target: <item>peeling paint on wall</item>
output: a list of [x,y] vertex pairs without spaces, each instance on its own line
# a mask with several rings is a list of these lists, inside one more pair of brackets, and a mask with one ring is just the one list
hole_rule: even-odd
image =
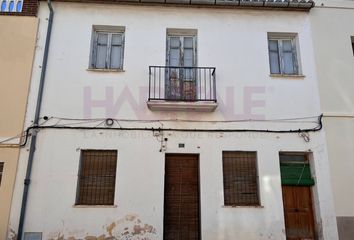
[[11,228],[9,229],[8,240],[17,240],[17,235],[14,229]]
[[[155,227],[149,224],[144,222],[140,219],[138,215],[133,214],[129,214],[124,217],[108,224],[103,225],[102,228],[104,232],[97,235],[88,232],[83,230],[78,231],[71,229],[67,229],[60,231],[53,231],[48,233],[47,234],[43,228],[45,238],[42,239],[49,240],[157,240],[158,238]],[[8,240],[17,240],[17,234],[11,227],[9,230]]]

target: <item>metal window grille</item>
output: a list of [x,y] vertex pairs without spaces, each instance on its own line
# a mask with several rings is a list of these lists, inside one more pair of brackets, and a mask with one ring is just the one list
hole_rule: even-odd
[[81,157],[78,181],[78,188],[77,192],[76,205],[113,205],[114,203],[115,182],[116,178],[117,154],[117,150],[82,150]]
[[258,189],[257,159],[256,152],[247,152],[234,151],[230,152],[223,152],[223,171],[224,193],[224,202],[225,206],[237,206],[260,205]]
[[4,163],[2,162],[0,162],[0,187],[1,185],[2,175],[3,173]]

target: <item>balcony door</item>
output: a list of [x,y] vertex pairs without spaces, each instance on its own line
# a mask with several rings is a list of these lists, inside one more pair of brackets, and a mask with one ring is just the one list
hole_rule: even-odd
[[197,86],[196,76],[197,72],[195,68],[196,66],[196,35],[167,35],[167,48],[166,65],[170,68],[166,68],[165,93],[167,100],[193,101],[197,99]]

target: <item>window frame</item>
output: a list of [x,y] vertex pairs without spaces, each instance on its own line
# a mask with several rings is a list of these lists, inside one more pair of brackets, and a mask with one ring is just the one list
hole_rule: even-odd
[[[115,206],[116,194],[117,171],[118,165],[118,151],[115,149],[81,149],[80,152],[79,164],[78,169],[77,182],[76,191],[75,202],[74,207],[87,206],[93,207],[98,206],[102,207],[109,206]],[[95,204],[81,203],[79,202],[80,198],[80,183],[81,179],[80,179],[82,171],[83,159],[84,157],[82,153],[86,151],[98,151],[102,152],[107,151],[114,151],[116,155],[115,163],[116,165],[114,180],[114,184],[113,199],[112,204]]]
[[[298,42],[298,35],[295,33],[268,33],[267,43],[268,45],[268,52],[269,66],[270,74],[273,75],[278,75],[299,76],[301,75],[300,60]],[[291,41],[293,66],[294,72],[292,73],[285,73],[284,56],[283,45],[283,41]],[[272,72],[271,57],[270,52],[271,54],[270,45],[270,41],[277,41],[278,54],[279,72],[277,73]]]
[[[115,26],[106,26],[94,25],[92,29],[91,43],[90,56],[89,66],[89,70],[96,70],[117,71],[123,71],[124,67],[124,60],[125,38],[125,27]],[[97,67],[97,61],[98,37],[100,33],[108,34],[106,55],[105,64],[105,68]],[[112,57],[111,59],[112,53],[112,36],[116,34],[121,36],[121,44],[117,46],[121,46],[121,51],[119,59],[119,67],[111,67]]]
[[[262,207],[261,203],[260,184],[259,177],[258,158],[258,152],[256,151],[241,151],[235,150],[237,151],[233,151],[227,150],[229,151],[222,151],[222,164],[223,184],[223,201],[224,207]],[[256,178],[255,181],[257,188],[256,194],[257,196],[257,203],[254,204],[250,203],[242,204],[238,203],[228,204],[225,203],[225,181],[224,162],[224,153],[248,153],[255,154],[255,164],[254,162],[256,175],[255,178]]]

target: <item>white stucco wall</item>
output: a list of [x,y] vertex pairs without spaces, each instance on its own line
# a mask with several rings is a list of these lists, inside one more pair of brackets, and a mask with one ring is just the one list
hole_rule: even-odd
[[[320,114],[320,107],[309,18],[306,12],[291,12],[159,7],[145,7],[110,5],[54,3],[55,15],[43,102],[42,116],[85,118],[84,88],[91,92],[93,100],[104,100],[107,96],[106,87],[113,89],[113,99],[123,101],[121,108],[115,106],[109,115],[104,107],[92,108],[91,118],[104,118],[108,116],[121,119],[175,119],[222,120],[258,118],[273,119],[315,116]],[[311,142],[307,143],[296,134],[220,133],[165,133],[168,139],[166,151],[160,152],[160,144],[150,132],[89,131],[69,130],[43,130],[39,132],[24,231],[43,232],[44,239],[94,236],[109,235],[110,224],[115,223],[114,234],[118,234],[122,226],[133,225],[132,214],[157,230],[150,239],[163,239],[164,153],[198,153],[200,158],[201,214],[202,240],[245,239],[285,239],[278,151],[309,151],[313,153],[312,165],[317,183],[313,191],[316,210],[316,219],[320,239],[337,239],[336,225],[332,203],[325,138],[323,132],[310,133]],[[212,113],[166,113],[151,112],[146,105],[147,95],[138,91],[148,87],[148,65],[165,65],[166,28],[192,28],[198,30],[198,66],[216,66],[217,76],[218,109]],[[80,149],[118,149],[118,160],[115,202],[117,206],[112,208],[81,208],[73,207],[75,200]],[[258,152],[259,184],[262,208],[223,208],[222,150],[249,150]],[[124,72],[112,73],[87,71],[90,51],[91,32],[93,24],[126,26],[125,41]],[[269,76],[267,32],[298,32],[303,78],[273,78]],[[46,27],[47,8],[42,3],[39,12],[40,22],[39,39],[33,75],[27,119],[27,127],[33,115]],[[10,228],[17,229],[24,174],[28,153],[26,147],[21,154],[10,223]],[[232,128],[261,128],[284,129],[315,126],[307,123],[290,123],[246,122],[231,124]],[[225,127],[226,124],[165,122],[166,127]],[[256,89],[251,98],[262,102],[260,107],[250,107],[252,101],[245,99],[249,88]],[[120,122],[125,126],[141,126],[142,123]],[[185,149],[178,148],[178,143],[185,143]],[[157,128],[160,123],[152,123]]]
[[354,216],[354,190],[349,183],[354,181],[354,151],[353,147],[354,143],[354,76],[354,59],[350,36],[354,36],[354,1],[318,1],[318,7],[311,11],[311,20],[315,53],[317,66],[322,108],[325,116],[325,125],[331,169],[331,175],[334,194],[335,206],[337,216]]
[[[87,236],[109,235],[106,228],[114,223],[113,235],[118,236],[127,225],[131,231],[134,223],[127,220],[131,215],[136,216],[145,224],[153,226],[156,230],[151,239],[162,239],[163,225],[164,165],[165,152],[159,152],[160,146],[151,133],[127,132],[55,130],[44,130],[39,136],[37,155],[34,166],[25,227],[25,231],[44,232],[44,239],[64,237],[73,237],[82,239]],[[295,135],[258,134],[242,133],[175,133],[168,136],[167,153],[198,153],[200,158],[201,212],[202,239],[285,239],[278,151],[313,151],[316,185],[314,199],[318,213],[317,223],[319,228],[324,230],[319,239],[336,239],[336,234],[334,216],[332,211],[331,194],[327,186],[328,165],[326,158],[325,145],[320,134],[311,134],[311,143],[305,144],[303,139]],[[118,149],[118,156],[115,203],[118,207],[106,208],[82,208],[74,207],[76,191],[80,149]],[[257,151],[260,195],[262,208],[243,207],[239,208],[223,208],[222,150],[242,150]],[[11,226],[15,228],[18,211],[13,209]],[[20,168],[24,168],[27,156],[23,155]],[[184,143],[186,147],[182,149],[178,148],[178,143]],[[12,207],[18,207],[17,200]],[[23,179],[23,174],[19,174],[19,179]],[[16,191],[16,197],[20,192]]]

